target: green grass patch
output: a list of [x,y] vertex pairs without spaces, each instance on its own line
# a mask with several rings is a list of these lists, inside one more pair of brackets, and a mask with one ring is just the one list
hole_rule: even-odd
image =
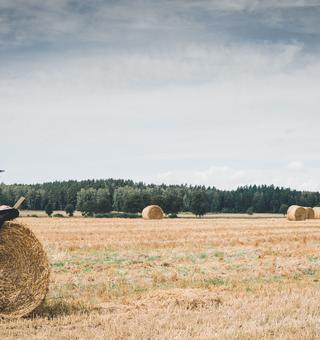
[[204,282],[205,286],[209,287],[210,286],[221,286],[226,284],[226,281],[221,278],[212,278],[204,280]]
[[307,259],[312,263],[320,262],[319,261],[319,257],[315,256],[307,256]]
[[218,252],[220,251],[216,252],[215,251],[214,256],[217,257],[219,259],[223,260],[225,255],[223,252]]

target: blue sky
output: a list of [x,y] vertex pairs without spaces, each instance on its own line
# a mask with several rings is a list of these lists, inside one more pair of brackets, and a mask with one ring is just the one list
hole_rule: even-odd
[[203,184],[229,189],[248,184],[275,184],[301,189],[320,190],[320,184],[317,180],[320,164],[317,154],[320,140],[318,129],[320,121],[319,111],[320,41],[320,2],[299,0],[268,1],[248,0],[216,1],[198,0],[144,1],[24,0],[0,0],[0,113],[2,121],[2,149],[0,166],[8,171],[0,179],[7,183],[18,182],[34,183],[52,180],[115,177],[153,182]]

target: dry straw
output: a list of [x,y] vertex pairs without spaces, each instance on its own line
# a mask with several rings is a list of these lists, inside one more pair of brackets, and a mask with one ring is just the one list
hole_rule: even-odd
[[150,205],[143,209],[142,213],[142,217],[145,219],[161,219],[164,217],[164,213],[160,206],[156,205]]
[[309,207],[304,207],[306,214],[306,219],[314,219],[315,217],[315,213],[313,208]]
[[293,221],[302,221],[306,219],[306,211],[304,207],[298,206],[296,205],[292,205],[294,206],[290,206],[287,213],[288,220]]
[[315,207],[313,208],[314,212],[314,218],[316,219],[320,219],[320,207]]
[[32,232],[32,231],[20,224],[15,222],[6,222],[0,229],[0,318],[17,318],[28,315],[42,303],[48,291],[49,283],[49,275],[50,273],[48,260],[41,244]]

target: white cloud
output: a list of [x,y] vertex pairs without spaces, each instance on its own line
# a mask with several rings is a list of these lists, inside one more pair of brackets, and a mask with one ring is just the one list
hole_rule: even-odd
[[[3,0],[0,4],[0,43],[2,50],[0,69],[0,84],[1,118],[5,118],[5,128],[1,131],[3,167],[9,170],[3,179],[8,182],[23,181],[29,182],[71,178],[102,177],[122,177],[153,181],[184,182],[208,184],[223,188],[253,183],[272,183],[302,188],[317,188],[315,173],[320,166],[315,156],[320,139],[317,129],[319,125],[319,90],[320,63],[317,53],[309,54],[308,41],[274,37],[263,25],[282,25],[282,11],[272,24],[263,22],[264,9],[311,6],[313,1],[186,1],[134,2],[82,1],[52,0],[39,1]],[[249,35],[256,30],[262,29],[267,38],[259,41]],[[304,23],[309,20],[302,8],[301,17]],[[303,32],[301,21],[296,29]],[[26,53],[25,46],[32,47]]]
[[290,169],[284,167],[276,169],[271,169],[267,170],[263,168],[242,169],[238,169],[226,166],[210,166],[208,169],[192,171],[184,171],[180,170],[161,173],[153,177],[148,178],[149,182],[173,184],[180,183],[182,184],[189,183],[196,185],[206,185],[215,186],[220,189],[235,189],[240,186],[265,184],[294,188],[300,190],[315,190],[320,191],[320,185],[317,180],[320,168],[307,168],[297,176],[296,168]]
[[[192,46],[161,57],[154,55],[110,55],[106,54],[66,55],[64,59],[52,57],[48,59],[22,63],[2,70],[0,80],[1,111],[6,118],[6,129],[2,131],[2,140],[8,144],[2,151],[2,167],[9,169],[4,180],[33,182],[51,179],[98,177],[119,177],[158,180],[153,174],[160,173],[164,180],[209,184],[222,187],[268,181],[276,184],[303,187],[318,185],[305,177],[301,183],[287,164],[298,160],[315,168],[320,166],[314,158],[320,141],[317,133],[319,100],[318,94],[319,64],[314,60],[303,59],[298,69],[292,66],[300,59],[301,45],[274,45],[261,46],[222,47],[214,49]],[[212,168],[210,164],[224,164],[225,167]],[[284,168],[280,174],[272,169]],[[18,138],[12,141],[12,130]],[[265,165],[259,177],[261,163]],[[22,163],[24,171],[19,171]]]
[[305,168],[303,162],[297,161],[292,161],[294,162],[290,162],[287,167],[288,167],[289,170],[304,170]]
[[278,44],[266,43],[240,46],[236,44],[227,46],[219,44],[212,46],[194,45],[192,44],[159,54],[159,51],[151,51],[143,53],[132,53],[121,51],[110,53],[106,50],[95,50],[91,52],[83,52],[82,55],[72,53],[61,56],[19,61],[11,65],[5,64],[0,69],[0,94],[13,92],[17,96],[20,89],[24,93],[31,91],[65,93],[66,88],[70,92],[93,92],[106,90],[152,88],[181,85],[185,86],[197,84],[233,82],[239,80],[249,81],[254,78],[269,81],[271,76],[286,76],[295,66],[295,72],[305,72],[313,77],[312,72],[320,73],[320,64],[316,61],[308,62],[302,54],[303,46],[297,43],[285,44]]

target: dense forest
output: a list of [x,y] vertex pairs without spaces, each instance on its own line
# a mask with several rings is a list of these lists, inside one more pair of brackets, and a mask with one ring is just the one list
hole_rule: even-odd
[[210,212],[239,213],[263,213],[284,213],[289,205],[296,204],[307,206],[317,206],[320,202],[320,192],[304,192],[272,186],[244,186],[232,191],[219,190],[214,187],[179,185],[147,185],[141,182],[137,183],[130,180],[124,180],[106,179],[108,180],[59,181],[47,183],[30,185],[22,184],[14,184],[10,185],[0,184],[0,200],[1,204],[13,205],[20,196],[28,197],[22,208],[32,210],[65,210],[71,215],[75,209],[89,215],[114,211],[133,213],[141,212],[144,207],[150,204],[159,204],[167,214],[188,211],[200,215]]

